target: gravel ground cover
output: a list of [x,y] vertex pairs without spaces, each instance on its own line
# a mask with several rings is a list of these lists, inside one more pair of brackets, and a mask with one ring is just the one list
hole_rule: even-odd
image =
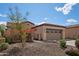
[[[35,41],[32,43],[26,43],[25,47],[24,54],[20,51],[15,53],[18,53],[16,54],[14,53],[13,55],[16,56],[20,56],[18,55],[25,56],[23,55],[28,56],[68,56],[64,53],[66,52],[58,46],[60,45],[56,43],[52,43],[40,41]],[[12,51],[10,50],[14,47],[20,47],[21,45],[21,43],[17,43],[15,44],[11,44],[8,49],[0,53],[9,53],[9,55],[11,55],[9,51]]]

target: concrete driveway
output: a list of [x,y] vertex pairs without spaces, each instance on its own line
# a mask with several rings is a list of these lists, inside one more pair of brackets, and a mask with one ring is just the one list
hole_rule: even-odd
[[75,46],[75,40],[68,40],[70,41],[66,41],[66,45],[73,46]]

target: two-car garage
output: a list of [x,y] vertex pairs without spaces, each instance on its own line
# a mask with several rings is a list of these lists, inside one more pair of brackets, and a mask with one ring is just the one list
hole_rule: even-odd
[[57,40],[61,39],[62,37],[62,30],[60,29],[53,29],[47,28],[46,31],[46,38],[48,41]]

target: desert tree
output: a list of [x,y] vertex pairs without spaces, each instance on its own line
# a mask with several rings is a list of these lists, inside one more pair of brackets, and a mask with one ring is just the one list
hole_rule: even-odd
[[[27,21],[27,17],[29,14],[30,13],[26,12],[26,17],[23,17],[21,13],[19,11],[18,7],[13,7],[15,8],[9,8],[9,12],[10,12],[8,15],[9,20],[10,19],[12,23],[16,23],[12,25],[14,27],[12,28],[18,30],[20,35],[22,44],[22,48],[24,48],[26,40],[26,35],[27,37],[26,32],[21,31],[27,29],[22,26],[22,22]],[[26,27],[28,28],[27,25]]]

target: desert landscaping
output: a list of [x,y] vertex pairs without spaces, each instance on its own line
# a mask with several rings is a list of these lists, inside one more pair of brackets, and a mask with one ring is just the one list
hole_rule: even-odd
[[[39,24],[32,23],[35,21],[29,20],[30,16],[29,18],[27,17],[31,14],[27,11],[28,12],[24,12],[26,14],[20,14],[23,13],[23,10],[22,12],[18,10],[21,10],[16,6],[17,7],[12,7],[8,8],[8,13],[6,17],[9,20],[6,23],[6,25],[2,24],[0,24],[0,56],[79,56],[79,24],[70,25],[66,26],[64,24],[62,25],[47,22],[43,22]],[[38,5],[39,7],[42,6],[40,7],[44,6],[50,11],[48,7],[45,5],[37,4],[36,6]],[[67,5],[71,7],[70,4],[65,5],[67,6]],[[57,13],[59,11],[53,10]],[[46,18],[43,20],[45,21],[48,19]],[[21,4],[25,6],[27,5],[25,4]],[[63,22],[61,20],[62,23],[65,22],[65,19]],[[55,8],[57,9],[61,9],[62,8]],[[39,9],[38,13],[38,15],[40,11]],[[69,20],[74,20],[72,19],[67,19]],[[50,22],[52,21],[49,18]],[[33,4],[34,6],[36,5],[34,4]],[[50,5],[48,4],[47,4],[48,6]],[[64,9],[62,7],[63,11]],[[33,17],[35,16],[33,15],[32,15]],[[58,21],[58,16],[57,19]],[[22,7],[21,9],[23,9]],[[45,15],[44,13],[43,15]],[[1,14],[0,16],[1,18]],[[68,21],[70,22],[72,21]],[[50,13],[51,15],[51,12]],[[62,17],[61,18],[62,20]]]

